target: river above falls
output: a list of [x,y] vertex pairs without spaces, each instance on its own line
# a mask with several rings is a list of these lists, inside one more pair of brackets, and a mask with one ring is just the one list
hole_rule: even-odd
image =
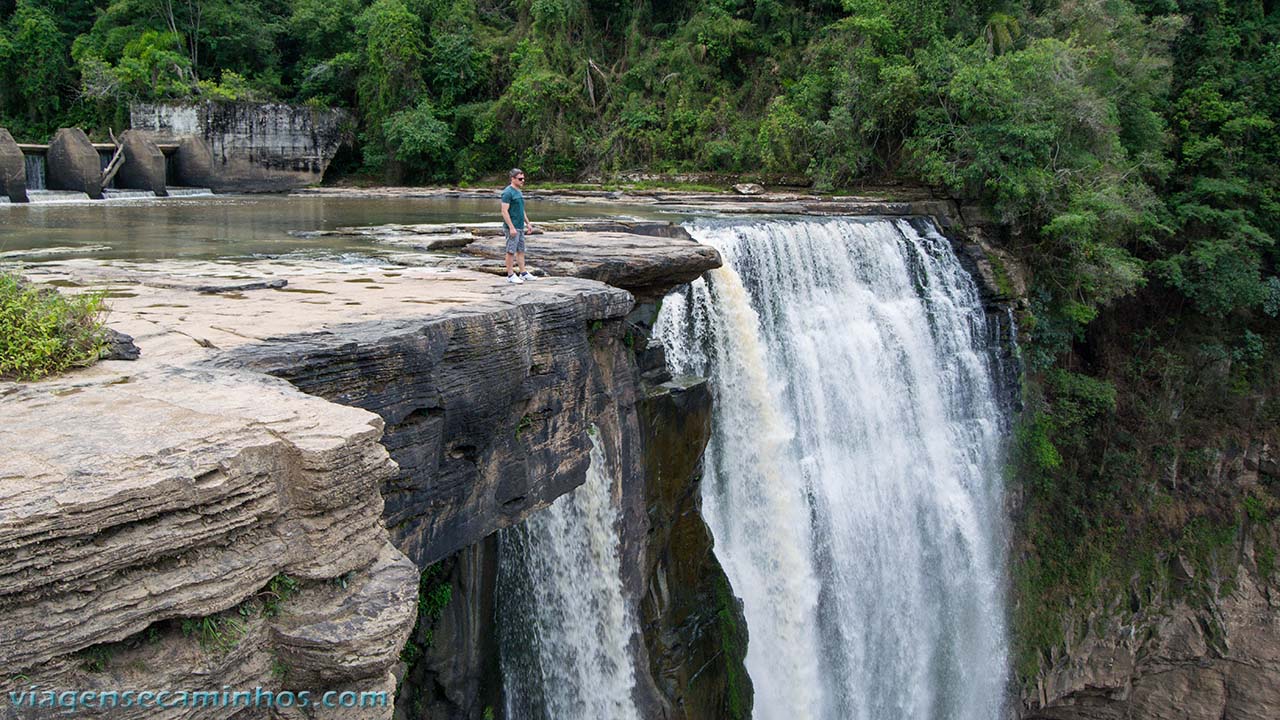
[[[371,238],[323,234],[343,228],[399,224],[499,223],[497,192],[493,197],[336,197],[317,195],[209,195],[180,198],[16,205],[0,204],[0,259],[31,261],[61,259],[69,256],[137,260],[185,259],[196,260],[258,259],[284,256],[355,261],[374,253],[378,246]],[[650,206],[602,202],[572,202],[529,198],[529,217],[536,223],[601,219],[657,219],[679,221],[689,216]]]

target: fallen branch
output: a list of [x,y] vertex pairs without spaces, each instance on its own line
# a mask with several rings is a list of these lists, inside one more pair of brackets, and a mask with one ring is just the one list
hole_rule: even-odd
[[116,149],[111,160],[103,171],[100,181],[99,187],[106,188],[125,161],[123,153],[123,147],[115,137],[113,132],[109,130],[109,132],[112,142],[116,145]]

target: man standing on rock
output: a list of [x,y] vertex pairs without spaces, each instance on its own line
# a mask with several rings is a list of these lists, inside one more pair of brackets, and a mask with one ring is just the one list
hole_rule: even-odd
[[[526,215],[522,190],[525,180],[525,172],[518,168],[512,168],[509,173],[510,183],[503,191],[501,197],[501,210],[504,222],[504,232],[506,239],[506,250],[505,259],[508,283],[519,284],[535,278],[525,270],[525,231],[533,231],[533,226]],[[518,273],[513,273],[513,255],[517,265]]]

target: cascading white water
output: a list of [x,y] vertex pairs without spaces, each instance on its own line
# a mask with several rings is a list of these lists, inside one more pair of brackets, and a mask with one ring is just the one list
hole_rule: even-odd
[[704,512],[715,537],[715,550],[744,605],[749,637],[747,666],[755,688],[756,718],[846,720],[995,720],[1002,711],[1007,673],[1002,584],[1001,439],[1005,419],[998,405],[987,351],[984,313],[975,287],[946,240],[925,222],[810,219],[705,221],[689,225],[692,235],[720,250],[726,265],[665,300],[656,328],[675,370],[711,377],[716,407],[703,484]]
[[26,154],[24,158],[26,178],[26,188],[28,191],[35,190],[42,190],[46,189],[45,169],[45,156],[41,154]]
[[590,467],[583,485],[517,526],[499,532],[499,617],[505,717],[524,720],[576,720],[580,718],[607,718],[611,720],[640,720],[633,696],[635,677],[629,643],[637,631],[636,621],[624,598],[621,576],[618,529],[619,511],[612,503],[612,480],[605,454],[593,434]]
[[148,190],[122,189],[117,189],[113,188],[103,190],[103,199],[108,200],[148,200],[156,198],[155,192]]
[[202,188],[182,187],[170,186],[166,188],[169,197],[197,197],[212,196],[213,194],[211,190],[207,188]]

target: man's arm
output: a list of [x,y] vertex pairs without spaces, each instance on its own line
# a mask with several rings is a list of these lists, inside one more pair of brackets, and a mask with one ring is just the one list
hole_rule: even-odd
[[527,232],[533,232],[533,225],[531,221],[528,217],[526,211],[524,219],[525,227]]

